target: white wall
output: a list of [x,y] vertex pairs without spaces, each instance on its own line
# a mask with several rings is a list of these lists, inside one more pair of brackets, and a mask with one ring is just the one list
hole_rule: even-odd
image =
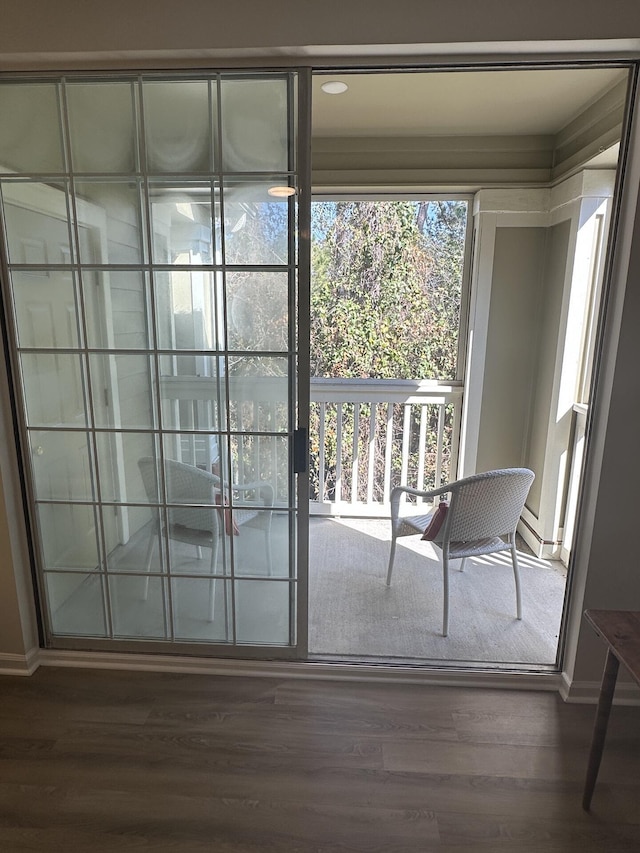
[[75,0],[3,0],[0,52],[7,54],[6,65],[32,61],[37,53],[47,65],[66,53],[85,61],[97,52],[118,51],[123,61],[129,61],[129,52],[144,63],[188,57],[196,58],[208,55],[271,57],[281,62],[291,54],[305,60],[310,56],[388,54],[393,45],[398,53],[417,55],[451,53],[477,52],[478,43],[498,51],[502,44],[519,51],[535,42],[556,41],[561,49],[575,49],[577,41],[594,43],[592,49],[617,49],[602,40],[617,39],[637,48],[640,35],[640,10],[627,0],[612,0],[604,6],[600,0],[539,0],[534,5],[528,0],[461,0],[447,5],[438,0],[398,0],[391,4],[384,0],[329,0],[313,5],[290,0],[237,0],[233,4],[220,0],[136,0],[107,0],[101,3],[79,3]]
[[577,391],[585,326],[592,278],[599,278],[590,267],[595,260],[596,215],[608,210],[614,175],[610,170],[590,170],[575,175],[547,191],[519,189],[481,190],[476,198],[476,267],[473,280],[475,292],[471,315],[472,343],[466,393],[469,420],[466,439],[464,473],[512,465],[527,465],[537,475],[526,504],[522,532],[531,548],[540,556],[559,556],[562,537],[574,402],[578,402]]
[[555,356],[560,328],[561,310],[570,239],[570,221],[566,220],[549,228],[543,260],[543,273],[541,277],[535,316],[537,320],[537,349],[533,376],[527,447],[524,463],[538,473],[527,501],[527,506],[537,519],[541,515],[542,487],[555,369]]
[[525,462],[525,442],[530,414],[531,392],[535,377],[535,359],[538,341],[539,304],[543,283],[546,228],[497,227],[495,233],[489,318],[480,419],[479,438],[476,471],[485,471],[495,468],[524,466]]

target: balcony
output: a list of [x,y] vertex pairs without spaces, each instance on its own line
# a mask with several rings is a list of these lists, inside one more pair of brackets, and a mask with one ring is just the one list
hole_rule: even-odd
[[426,490],[454,478],[462,409],[462,387],[453,383],[343,379],[312,379],[310,454],[311,475],[309,597],[309,648],[311,656],[409,662],[528,668],[551,667],[555,662],[566,583],[566,570],[560,561],[536,558],[521,539],[517,540],[523,589],[523,621],[516,620],[512,569],[508,555],[498,554],[471,560],[464,574],[451,570],[452,629],[449,638],[441,637],[442,601],[442,567],[435,547],[417,537],[399,540],[393,584],[387,589],[385,582],[390,543],[389,503],[391,488],[402,483]]

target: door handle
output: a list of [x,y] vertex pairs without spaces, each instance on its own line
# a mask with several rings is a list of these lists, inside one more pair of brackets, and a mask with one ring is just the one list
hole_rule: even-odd
[[308,457],[308,434],[307,429],[303,427],[298,427],[293,434],[293,456],[294,474],[303,473],[307,471]]

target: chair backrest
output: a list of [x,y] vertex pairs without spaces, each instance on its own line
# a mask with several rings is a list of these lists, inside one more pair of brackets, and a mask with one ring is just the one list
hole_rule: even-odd
[[[220,479],[214,475],[190,465],[166,458],[164,464],[167,504],[205,504],[213,507],[174,507],[169,510],[170,524],[178,524],[193,529],[214,532],[218,530],[218,512],[214,509],[216,494],[220,492]],[[162,501],[160,486],[158,479],[158,461],[152,457],[139,458],[138,465],[149,502],[155,504]]]
[[435,541],[470,542],[514,533],[523,510],[530,487],[535,475],[531,470],[524,468],[497,469],[453,482],[450,487],[450,504],[445,523]]

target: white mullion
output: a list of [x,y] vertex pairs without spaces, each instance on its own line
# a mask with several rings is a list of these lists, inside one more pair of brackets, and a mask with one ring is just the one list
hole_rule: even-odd
[[[186,401],[185,409],[187,416],[187,429],[194,431],[197,429],[197,410],[198,400]],[[197,468],[197,456],[196,437],[193,432],[187,435],[187,441],[190,456],[189,463]],[[180,440],[181,445],[184,437],[183,435]]]

